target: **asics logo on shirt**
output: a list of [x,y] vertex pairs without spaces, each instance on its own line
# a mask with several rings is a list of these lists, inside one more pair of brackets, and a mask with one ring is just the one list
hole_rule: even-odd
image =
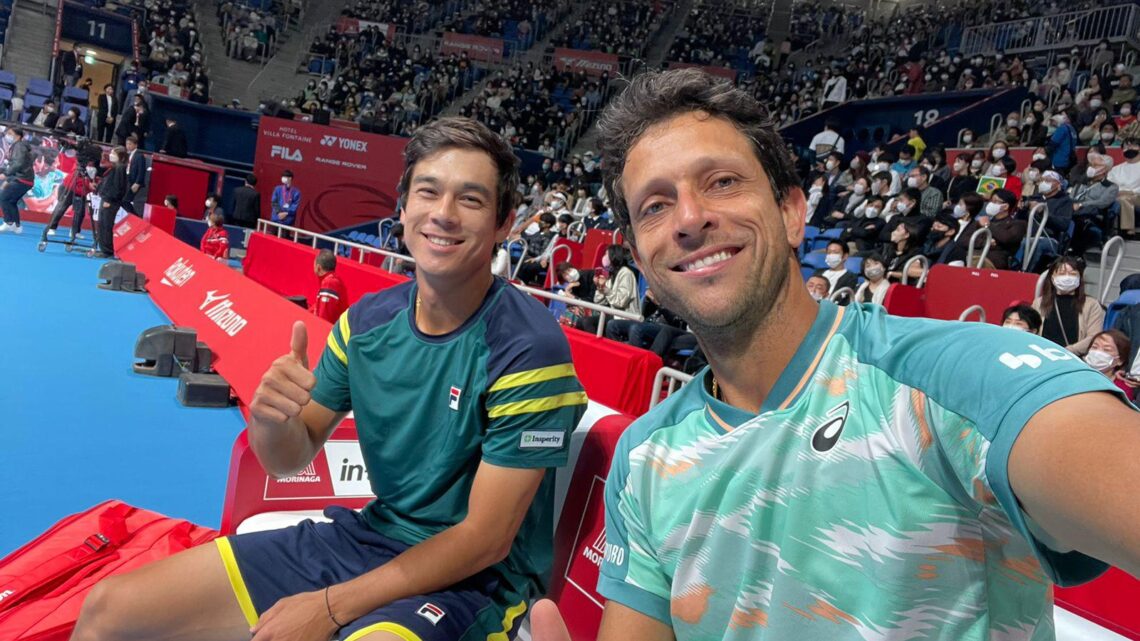
[[998,357],[999,362],[1013,370],[1026,366],[1033,370],[1041,366],[1043,362],[1042,358],[1054,362],[1059,361],[1072,360],[1076,358],[1071,352],[1060,348],[1044,348],[1038,345],[1029,345],[1028,349],[1037,353],[1035,354],[1020,354],[1016,355],[1008,352],[1003,353]]
[[818,428],[812,436],[812,448],[821,453],[829,451],[836,445],[841,435],[848,417],[850,408],[850,403],[846,401],[827,412],[827,416],[833,417]]

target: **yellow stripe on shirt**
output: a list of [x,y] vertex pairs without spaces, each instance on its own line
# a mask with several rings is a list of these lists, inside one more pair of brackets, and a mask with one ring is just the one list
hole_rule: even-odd
[[514,621],[526,611],[527,605],[526,601],[521,601],[516,605],[509,608],[505,611],[502,623],[503,628],[502,632],[493,633],[487,636],[487,641],[509,641],[509,633],[514,627]]
[[335,333],[330,331],[327,341],[327,346],[332,352],[343,364],[347,365],[347,357],[345,351],[340,346],[336,340]]
[[531,413],[538,413],[568,406],[583,405],[587,403],[586,393],[582,391],[514,402],[488,407],[488,417],[492,419]]
[[521,386],[543,382],[560,378],[575,376],[575,371],[572,363],[566,363],[500,376],[487,392],[496,392]]
[[351,334],[348,316],[348,311],[346,310],[341,316],[338,322],[339,327],[343,344],[347,347]]

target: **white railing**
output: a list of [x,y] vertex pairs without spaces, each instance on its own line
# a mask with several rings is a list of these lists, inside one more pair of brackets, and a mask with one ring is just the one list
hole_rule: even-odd
[[[1120,236],[1114,236],[1105,243],[1102,249],[1100,258],[1099,279],[1098,287],[1100,291],[1098,298],[1099,303],[1103,306],[1112,283],[1115,279],[1126,250],[1124,239]],[[1112,263],[1112,268],[1106,280],[1105,276],[1105,270],[1106,266],[1109,261],[1109,255],[1115,249],[1119,249]]]
[[662,393],[665,385],[665,381],[668,380],[668,384],[666,396],[670,395],[680,387],[690,382],[693,378],[693,376],[672,368],[666,367],[662,367],[655,376],[649,404],[649,409],[651,409],[662,400]]
[[986,313],[984,307],[978,303],[965,309],[960,315],[958,320],[964,322],[973,314],[977,313],[979,317],[979,322],[986,323]]
[[[1030,210],[1025,240],[1021,270],[1028,272],[1035,261],[1036,252],[1050,216],[1045,202],[1035,204]],[[1039,221],[1036,216],[1041,213]],[[1035,222],[1038,223],[1035,228]]]
[[[340,254],[339,249],[343,247],[357,250],[357,260],[361,263],[365,263],[365,255],[373,254],[385,257],[383,269],[392,272],[388,267],[393,266],[398,261],[411,264],[415,264],[415,259],[409,256],[319,233],[260,219],[257,224],[257,231],[281,238],[290,238],[295,242],[306,243],[315,248],[318,240],[330,243],[334,246],[333,253]],[[641,315],[552,292],[527,286],[517,283],[511,283],[517,288],[536,297],[551,301],[556,301],[596,312],[599,316],[597,336],[603,336],[606,318],[611,317],[640,322],[644,320]]]
[[[982,269],[989,252],[992,239],[992,233],[988,227],[980,227],[970,236],[966,262],[966,267]],[[975,250],[979,235],[985,235],[985,240],[980,255],[977,260],[976,265],[974,260]]]
[[1007,54],[1094,44],[1103,39],[1120,41],[1133,38],[1137,32],[1140,11],[1134,4],[1124,4],[1081,11],[1075,11],[1049,16],[969,27],[963,31],[960,52],[967,57],[977,54],[990,54],[1001,51]]
[[922,271],[916,283],[916,287],[920,288],[924,287],[930,268],[929,260],[926,256],[919,254],[906,261],[902,268],[901,279],[901,284],[905,286],[909,284],[909,274],[910,268],[915,262],[919,262],[922,267]]

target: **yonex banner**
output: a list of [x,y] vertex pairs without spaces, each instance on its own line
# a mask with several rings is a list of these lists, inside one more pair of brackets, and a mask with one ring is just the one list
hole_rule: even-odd
[[116,226],[114,242],[117,257],[136,265],[138,270],[147,276],[147,290],[151,297],[175,325],[196,328],[199,339],[206,343],[215,355],[214,367],[231,386],[242,403],[248,405],[264,373],[273,361],[288,351],[293,323],[302,319],[308,329],[310,363],[316,364],[322,353],[331,325],[225,265],[210,258],[164,231],[136,217],[129,216]]
[[468,59],[492,63],[500,63],[503,59],[504,44],[502,39],[485,37],[451,32],[444,32],[439,52],[441,56],[456,54],[467,53]]
[[611,78],[616,77],[620,69],[619,59],[617,55],[594,51],[581,50],[566,48],[556,48],[554,55],[554,66],[559,71],[584,72],[588,75],[599,76],[604,72],[608,72]]
[[258,178],[264,217],[269,218],[272,190],[279,183],[282,172],[287,169],[294,173],[294,185],[303,193],[295,225],[315,232],[347,227],[393,215],[397,199],[396,187],[403,169],[403,150],[408,139],[278,118],[261,117],[255,160],[255,173]]

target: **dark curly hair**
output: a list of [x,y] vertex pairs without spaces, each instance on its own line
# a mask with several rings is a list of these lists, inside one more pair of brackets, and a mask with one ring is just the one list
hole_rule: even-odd
[[614,213],[623,232],[632,239],[629,210],[621,185],[621,177],[629,152],[649,127],[679,115],[692,112],[700,112],[730,121],[751,143],[756,156],[767,175],[778,204],[793,189],[799,189],[799,184],[794,165],[788,156],[784,143],[766,109],[752,97],[725,80],[696,69],[687,68],[646,72],[634,77],[627,88],[604,111],[599,121],[600,147],[603,158],[603,183],[611,199]]

